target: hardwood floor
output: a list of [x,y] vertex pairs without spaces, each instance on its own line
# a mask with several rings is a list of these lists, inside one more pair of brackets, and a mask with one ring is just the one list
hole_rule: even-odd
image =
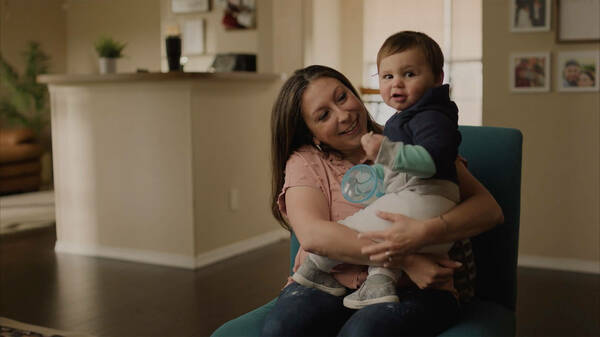
[[517,336],[600,336],[600,275],[529,268],[518,268],[517,319]]
[[[0,315],[27,323],[59,329],[84,332],[97,336],[207,336],[223,323],[269,301],[277,295],[287,275],[289,259],[287,240],[195,271],[104,259],[54,253],[55,232],[51,230],[39,230],[33,233],[0,237]],[[594,275],[525,268],[518,268],[519,291],[517,305],[517,336],[600,336],[600,275]]]
[[84,332],[97,336],[208,336],[224,322],[266,303],[277,296],[287,276],[289,262],[288,241],[284,241],[226,261],[194,271],[181,269],[64,254],[55,254],[53,250],[55,238],[54,231],[47,231],[24,237],[1,239],[0,244],[0,315],[26,323],[59,329]]

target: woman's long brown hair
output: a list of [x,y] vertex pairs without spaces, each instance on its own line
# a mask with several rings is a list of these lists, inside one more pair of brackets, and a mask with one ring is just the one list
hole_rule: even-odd
[[[271,118],[271,153],[272,175],[272,214],[283,227],[290,232],[291,228],[281,213],[277,201],[284,184],[286,163],[292,153],[304,145],[313,145],[313,137],[302,116],[302,95],[311,82],[322,77],[328,77],[336,79],[344,85],[360,100],[360,95],[345,76],[336,70],[325,66],[313,65],[296,71],[283,85],[273,106]],[[382,128],[374,122],[368,114],[367,119],[367,130],[382,133]],[[321,143],[322,151],[328,153],[337,151]]]

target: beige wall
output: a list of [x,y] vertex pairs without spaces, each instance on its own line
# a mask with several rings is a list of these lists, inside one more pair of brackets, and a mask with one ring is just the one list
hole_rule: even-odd
[[552,31],[537,33],[510,33],[508,25],[508,2],[503,0],[485,0],[483,6],[483,125],[519,128],[524,135],[520,245],[520,254],[551,258],[556,257],[600,262],[600,168],[599,164],[600,144],[600,93],[557,93],[555,82],[556,70],[552,68],[551,91],[547,93],[529,94],[515,94],[509,92],[509,52],[551,52],[554,59],[559,51],[584,50],[599,50],[599,43],[576,44],[556,44],[555,39],[556,21],[552,21]]
[[275,72],[273,67],[274,59],[273,60],[274,55],[273,51],[274,49],[273,36],[273,0],[259,0],[257,3],[257,28],[258,32],[257,41],[257,71],[264,73],[271,73]]
[[98,73],[98,58],[94,48],[94,42],[102,35],[110,36],[119,41],[128,43],[124,50],[124,57],[118,60],[117,67],[117,72],[135,72],[138,68],[156,71],[160,71],[160,0],[92,0],[72,1],[65,2],[67,21],[67,72],[78,74]]
[[[194,200],[195,246],[197,255],[267,233],[281,228],[270,212],[270,189],[271,185],[270,166],[270,109],[282,83],[278,80],[262,81],[235,81],[237,85],[223,81],[210,83],[197,81],[194,86],[194,94],[190,103],[199,110],[191,116]],[[237,199],[238,209],[231,207],[231,198]],[[235,135],[231,137],[223,137],[224,134]]]
[[363,67],[362,53],[364,41],[363,42],[364,0],[344,0],[343,6],[341,6],[341,30],[340,37],[341,41],[340,62],[340,69],[357,88],[362,85]]
[[[168,26],[178,26],[182,31],[185,22],[189,20],[204,19],[204,23],[205,53],[198,55],[184,55],[190,59],[186,66],[186,70],[191,71],[206,71],[212,63],[215,54],[220,53],[258,53],[258,29],[234,30],[226,30],[221,22],[223,15],[223,9],[217,5],[212,1],[210,12],[197,12],[182,14],[175,14],[171,12],[171,0],[160,0],[161,14],[161,41],[165,39]],[[163,71],[167,71],[165,45],[161,42],[161,51],[162,67]],[[257,21],[261,20],[261,10],[263,7],[259,2],[257,10]],[[258,22],[257,27],[260,27],[261,22]]]
[[[29,41],[39,42],[42,50],[50,56],[49,67],[49,73],[64,73],[67,67],[66,56],[66,14],[63,4],[64,0],[0,0],[0,53],[21,75],[25,67],[25,61],[22,54],[26,49]],[[42,158],[42,188],[47,188],[52,185],[50,156],[47,152]],[[50,135],[46,134],[41,141],[45,144],[49,144]],[[46,119],[50,118],[49,110]],[[4,90],[0,86],[0,91]]]
[[302,14],[304,9],[302,1],[292,0],[273,0],[272,25],[273,23],[273,71],[277,73],[283,73],[290,74],[303,66],[304,50],[303,27],[303,18]]
[[63,0],[0,0],[0,51],[7,61],[21,72],[24,68],[24,61],[21,55],[30,40],[40,42],[43,50],[51,56],[50,73],[63,73],[66,69],[66,14],[63,8]]

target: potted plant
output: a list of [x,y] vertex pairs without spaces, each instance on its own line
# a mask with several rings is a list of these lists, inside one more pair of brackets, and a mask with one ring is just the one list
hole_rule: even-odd
[[115,40],[110,37],[102,36],[96,42],[94,46],[99,56],[99,69],[101,74],[107,74],[116,72],[116,59],[122,57],[122,51],[126,45],[126,43],[122,43]]
[[[3,89],[0,96],[0,122],[1,134],[0,141],[2,148],[0,152],[0,194],[5,191],[6,186],[13,184],[14,190],[19,190],[18,181],[24,181],[28,185],[27,189],[37,189],[31,185],[33,181],[40,181],[40,173],[45,176],[43,183],[51,184],[51,145],[49,129],[49,110],[47,85],[37,82],[37,76],[48,72],[50,57],[42,51],[39,43],[30,41],[23,55],[25,62],[25,71],[20,75],[0,53],[0,83]],[[37,175],[37,179],[31,180],[32,175]],[[43,158],[40,167],[40,158]],[[17,183],[12,184],[11,179]]]
[[46,84],[37,83],[37,76],[48,72],[48,64],[50,57],[42,51],[39,43],[31,41],[23,55],[25,59],[25,72],[21,75],[0,55],[0,78],[2,86],[6,89],[6,94],[0,96],[0,119],[5,122],[10,126],[22,127],[30,129],[39,137],[42,133],[49,122],[48,92]]

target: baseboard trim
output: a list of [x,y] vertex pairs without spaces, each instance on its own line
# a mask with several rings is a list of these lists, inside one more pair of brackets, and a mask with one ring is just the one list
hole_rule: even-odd
[[600,261],[565,258],[546,257],[529,255],[519,255],[518,260],[518,266],[547,269],[576,272],[600,274]]
[[134,262],[189,269],[194,269],[203,267],[262,247],[289,238],[289,232],[282,229],[272,231],[262,234],[200,254],[194,257],[177,254],[163,253],[145,250],[129,249],[103,246],[99,245],[85,245],[69,243],[70,242],[57,241],[55,245],[55,252],[95,257],[107,258]]
[[65,253],[85,256],[106,258],[165,266],[176,267],[190,269],[194,269],[194,257],[177,254],[164,253],[145,250],[119,248],[96,245],[87,245],[75,244],[67,242],[57,241],[55,245],[55,252],[60,253]]
[[241,241],[203,253],[196,255],[196,268],[200,268],[227,259],[280,241],[289,238],[289,232],[282,229],[272,231]]

